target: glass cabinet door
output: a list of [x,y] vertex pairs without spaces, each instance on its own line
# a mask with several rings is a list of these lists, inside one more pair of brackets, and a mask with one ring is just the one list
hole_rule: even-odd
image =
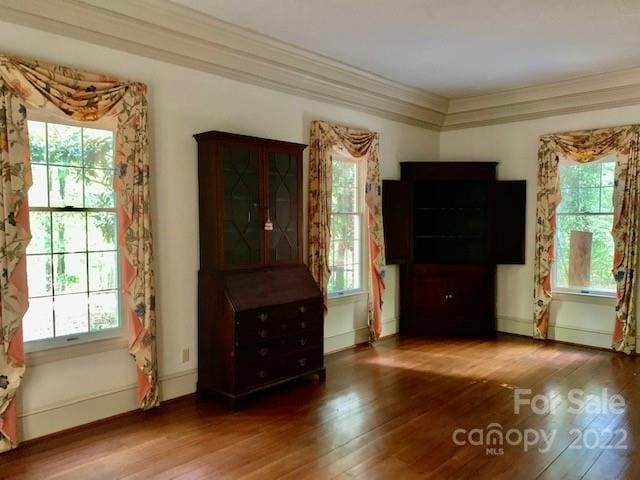
[[299,206],[298,191],[298,165],[295,154],[283,152],[268,152],[267,157],[268,179],[268,214],[273,225],[273,229],[268,236],[268,256],[271,263],[294,261],[298,259],[298,210]]
[[261,228],[260,195],[260,149],[247,146],[225,145],[222,150],[222,158],[224,202],[223,226],[224,230],[223,240],[224,264],[228,266],[261,264]]

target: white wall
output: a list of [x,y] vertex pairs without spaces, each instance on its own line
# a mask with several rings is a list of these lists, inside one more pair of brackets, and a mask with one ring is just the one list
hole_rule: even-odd
[[[194,392],[196,376],[196,275],[198,268],[198,225],[196,144],[191,136],[195,133],[213,129],[296,142],[307,142],[310,122],[316,119],[324,119],[380,132],[382,178],[399,178],[399,161],[434,159],[438,152],[438,134],[341,107],[290,95],[39,31],[0,22],[0,52],[17,54],[145,82],[149,85],[152,163],[152,188],[157,284],[159,362],[163,399]],[[121,349],[33,366],[25,374],[20,405],[24,438],[31,438],[135,408],[134,369],[126,350]],[[327,349],[338,349],[366,339],[366,305],[364,299],[354,303],[343,299],[331,306],[325,329]],[[396,331],[398,306],[395,268],[391,267],[387,273],[388,288],[383,313],[385,335]],[[190,361],[181,363],[181,350],[190,349]]]
[[[533,302],[533,268],[535,228],[535,208],[538,136],[549,133],[640,123],[640,106],[628,107],[604,110],[453,131],[442,132],[440,139],[440,160],[499,161],[498,178],[504,180],[527,179],[527,195],[526,266],[499,266],[497,302],[498,326],[501,331],[532,335]],[[612,301],[593,300],[566,296],[552,301],[550,337],[559,340],[607,348],[610,347],[614,315],[614,305]]]

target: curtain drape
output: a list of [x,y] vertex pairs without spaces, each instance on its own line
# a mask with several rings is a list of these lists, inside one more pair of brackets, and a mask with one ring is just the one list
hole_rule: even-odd
[[0,215],[3,229],[0,233],[0,267],[2,271],[0,278],[0,381],[0,452],[14,448],[17,444],[16,395],[25,370],[21,323],[28,306],[26,278],[26,249],[30,239],[27,193],[31,183],[31,174],[27,134],[26,107],[20,96],[0,81],[0,166],[2,174],[0,185]]
[[545,135],[540,138],[538,157],[538,178],[536,238],[534,270],[534,336],[543,339],[547,337],[549,318],[549,308],[551,300],[551,268],[554,258],[554,241],[556,222],[556,209],[561,199],[558,170],[560,157],[585,164],[609,155],[616,155],[616,162],[613,201],[614,207],[614,218],[612,232],[615,252],[612,273],[616,282],[617,298],[612,346],[615,350],[627,353],[634,353],[636,348],[635,283],[638,238],[640,162],[640,124],[621,127]]
[[[15,411],[6,406],[16,392],[1,386],[15,378],[13,388],[17,388],[24,366],[20,354],[16,360],[9,352],[22,352],[21,321],[27,306],[26,276],[24,272],[25,252],[29,237],[28,216],[26,197],[30,183],[28,141],[25,105],[79,121],[94,121],[105,116],[114,116],[117,120],[115,161],[116,165],[115,187],[119,229],[118,243],[121,260],[121,298],[130,329],[130,352],[137,366],[140,408],[147,409],[159,403],[155,332],[156,328],[151,227],[149,204],[149,163],[146,85],[79,71],[71,68],[0,54],[0,87],[3,93],[2,132],[2,162],[3,180],[1,196],[5,215],[4,242],[1,261],[4,267],[13,265],[15,292],[6,292],[3,282],[0,303],[3,353],[4,357],[0,362],[0,409],[2,425],[15,425]],[[6,446],[16,445],[15,433],[3,433]],[[6,269],[1,281],[12,278]],[[7,228],[7,222],[14,222],[11,229]],[[17,300],[24,298],[24,306]]]
[[321,121],[314,121],[311,125],[309,162],[308,253],[308,265],[313,276],[323,292],[325,311],[327,307],[327,286],[330,274],[329,258],[331,212],[331,161],[332,153],[337,151],[345,153],[355,158],[366,159],[365,199],[367,214],[367,228],[369,257],[368,261],[369,301],[369,326],[371,341],[377,340],[381,333],[382,321],[381,316],[385,286],[383,278],[384,256],[384,242],[381,205],[381,185],[379,165],[379,137],[377,133],[350,128]]

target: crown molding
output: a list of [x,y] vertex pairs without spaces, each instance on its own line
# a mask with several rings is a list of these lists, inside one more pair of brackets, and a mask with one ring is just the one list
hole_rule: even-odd
[[495,92],[488,94],[450,99],[396,82],[203,14],[166,0],[13,0],[0,0],[0,20],[35,28],[57,34],[296,95],[345,106],[393,120],[434,130],[451,130],[513,122],[636,104],[640,104],[640,68],[589,76],[548,84]]
[[442,130],[451,130],[534,119],[566,114],[632,105],[640,103],[640,67],[631,69],[581,77],[574,79],[476,96],[451,99],[449,107]]
[[442,125],[448,105],[448,99],[401,84],[219,20],[165,0],[23,0],[1,0],[0,19],[175,64],[282,91],[350,107],[387,118],[437,130]]

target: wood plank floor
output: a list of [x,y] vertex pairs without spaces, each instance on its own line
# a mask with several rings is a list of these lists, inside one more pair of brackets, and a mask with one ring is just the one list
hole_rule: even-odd
[[[0,479],[209,479],[213,478],[290,479],[326,478],[409,479],[414,478],[535,479],[640,479],[640,358],[555,344],[549,345],[515,337],[500,337],[494,340],[451,340],[393,339],[328,356],[326,384],[310,380],[260,396],[241,412],[228,412],[214,403],[185,398],[152,411],[119,418],[57,436],[49,441],[35,441],[0,457]],[[504,440],[503,451],[488,452],[486,444],[457,446],[451,437],[456,429],[480,429],[469,439],[475,442],[491,423],[499,423],[505,431],[557,433],[546,450],[543,442],[527,448],[516,442],[517,434],[511,434],[511,444]],[[591,410],[569,414],[569,390],[578,388],[599,395],[605,387],[610,395],[621,394],[627,402],[623,413]],[[529,388],[533,394],[546,394],[554,408],[550,414],[536,414],[527,406],[514,414],[514,388]],[[626,438],[608,435],[617,430],[626,431]],[[458,440],[470,438],[460,433]]]

